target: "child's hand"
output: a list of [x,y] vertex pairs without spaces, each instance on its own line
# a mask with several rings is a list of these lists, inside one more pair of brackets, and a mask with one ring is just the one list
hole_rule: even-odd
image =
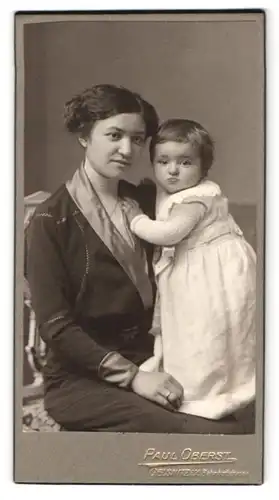
[[130,224],[134,218],[138,215],[144,214],[143,213],[138,204],[136,201],[126,198],[125,198],[122,203],[122,207],[129,222]]

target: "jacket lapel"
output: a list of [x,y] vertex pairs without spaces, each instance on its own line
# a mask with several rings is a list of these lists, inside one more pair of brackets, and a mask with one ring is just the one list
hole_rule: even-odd
[[153,297],[151,284],[146,271],[146,262],[143,250],[138,239],[134,238],[134,245],[130,246],[111,221],[97,194],[94,190],[89,180],[83,167],[82,167],[75,172],[72,179],[66,183],[66,187],[71,197],[90,225],[95,232],[107,247],[118,262],[122,267],[138,290],[139,294],[146,309],[152,306]]

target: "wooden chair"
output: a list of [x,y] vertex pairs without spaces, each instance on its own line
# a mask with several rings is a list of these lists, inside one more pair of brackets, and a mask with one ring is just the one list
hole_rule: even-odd
[[[29,312],[28,316],[28,341],[24,348],[29,366],[31,370],[33,379],[32,383],[23,387],[23,431],[59,431],[60,427],[47,413],[44,408],[43,399],[43,384],[42,369],[45,362],[46,348],[45,344],[39,335],[37,331],[35,314],[32,308],[32,299],[27,279],[24,275],[24,303]],[[50,196],[48,192],[39,191],[24,198],[24,233],[25,233],[33,216],[36,207]],[[26,257],[26,247],[25,249],[25,259]]]

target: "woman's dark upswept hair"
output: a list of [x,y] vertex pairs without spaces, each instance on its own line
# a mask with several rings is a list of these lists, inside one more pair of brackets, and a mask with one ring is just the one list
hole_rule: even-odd
[[119,114],[128,113],[136,113],[141,115],[145,124],[146,130],[146,138],[152,136],[156,131],[158,127],[158,117],[154,107],[146,101],[138,94],[123,87],[107,84],[99,84],[91,87],[76,95],[65,104],[64,115],[65,126],[69,132],[76,134],[83,138],[88,138],[94,124],[98,120],[102,120]]
[[203,177],[205,177],[212,165],[214,158],[214,143],[211,137],[205,128],[196,121],[183,119],[171,119],[162,123],[153,137],[150,143],[150,156],[152,163],[154,160],[156,145],[171,141],[183,143],[189,143],[196,149],[201,160],[201,166]]

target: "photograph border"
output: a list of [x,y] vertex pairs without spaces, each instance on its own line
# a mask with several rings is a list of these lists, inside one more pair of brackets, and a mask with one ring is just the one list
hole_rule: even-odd
[[[264,442],[263,436],[264,424],[264,395],[265,279],[265,257],[266,151],[266,20],[265,11],[261,9],[241,9],[226,10],[156,11],[89,11],[69,12],[63,11],[35,12],[18,11],[15,15],[15,62],[16,66],[15,85],[16,104],[15,127],[15,242],[15,279],[14,322],[15,326],[14,339],[14,365],[15,369],[14,388],[14,481],[18,483],[93,484],[263,484],[263,470]],[[250,15],[252,20],[261,24],[263,39],[263,102],[259,103],[263,112],[263,143],[262,174],[263,184],[258,186],[257,201],[257,278],[258,282],[257,337],[257,381],[256,432],[252,435],[206,435],[190,434],[184,436],[185,444],[184,449],[188,448],[195,452],[225,452],[235,461],[240,471],[249,472],[229,477],[222,473],[206,477],[185,476],[181,477],[151,476],[147,473],[148,449],[153,449],[178,454],[181,450],[181,435],[150,434],[96,433],[23,433],[21,423],[23,335],[23,253],[24,231],[23,227],[24,173],[23,161],[24,155],[24,100],[23,96],[24,82],[24,51],[23,36],[23,27],[25,23],[70,21],[79,20],[124,20],[128,22],[134,20],[155,20],[162,21],[162,16],[168,16],[168,20],[200,21],[203,15],[205,23],[210,17],[218,15],[220,20],[227,22],[226,16],[230,16],[230,22],[240,22],[244,14]]]

